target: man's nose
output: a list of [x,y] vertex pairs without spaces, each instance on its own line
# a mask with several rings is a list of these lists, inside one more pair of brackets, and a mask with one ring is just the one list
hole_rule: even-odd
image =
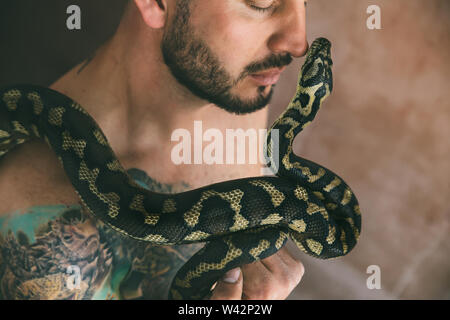
[[279,26],[274,33],[269,39],[268,45],[272,52],[277,53],[288,53],[295,57],[301,57],[305,55],[309,47],[306,35],[306,12],[304,1],[294,0],[296,1],[287,1],[283,11],[284,11],[280,18]]

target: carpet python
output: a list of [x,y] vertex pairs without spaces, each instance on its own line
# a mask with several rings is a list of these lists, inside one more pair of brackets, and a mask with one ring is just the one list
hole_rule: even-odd
[[[178,272],[171,285],[169,299],[200,299],[207,296],[213,283],[230,269],[265,258],[276,253],[290,237],[303,252],[318,258],[326,259],[346,255],[357,243],[361,229],[361,215],[357,199],[347,184],[340,177],[324,167],[295,155],[292,148],[295,136],[311,123],[323,102],[331,93],[333,84],[332,75],[331,44],[327,39],[319,38],[311,46],[301,69],[296,94],[287,108],[270,129],[266,146],[267,156],[272,164],[278,164],[276,175],[232,180],[177,194],[163,194],[151,192],[143,188],[131,179],[117,159],[104,134],[97,124],[79,104],[64,95],[50,89],[31,85],[8,86],[0,89],[0,159],[13,148],[33,138],[44,139],[55,153],[83,203],[95,217],[125,236],[159,245],[168,245],[207,242]],[[273,141],[271,133],[279,129],[279,142]],[[279,143],[277,155],[273,153],[274,143]]]

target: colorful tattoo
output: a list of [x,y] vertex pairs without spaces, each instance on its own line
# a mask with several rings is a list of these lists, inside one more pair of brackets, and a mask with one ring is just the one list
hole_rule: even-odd
[[[166,299],[170,283],[178,270],[202,245],[156,246],[126,238],[97,220],[80,204],[70,206],[61,205],[34,207],[24,212],[15,212],[0,218],[0,299]],[[127,172],[141,185],[153,191],[168,193],[182,192],[188,189],[188,185],[184,183],[172,185],[162,184],[152,179],[143,171],[136,169],[131,169]]]

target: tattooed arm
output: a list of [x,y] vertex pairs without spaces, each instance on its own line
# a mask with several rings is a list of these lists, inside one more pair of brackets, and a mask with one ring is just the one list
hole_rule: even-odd
[[[77,204],[71,206],[61,205],[34,206],[22,212],[19,211],[0,215],[0,299],[166,299],[171,281],[178,269],[202,246],[200,245],[156,246],[126,238],[92,217],[83,206]],[[188,189],[187,184],[169,185],[160,184],[148,177],[143,171],[133,169],[128,172],[141,185],[155,191],[168,193],[179,192]]]
[[59,166],[58,162],[44,142],[36,140],[20,146],[0,161],[0,299],[90,299],[102,294],[113,266],[113,249],[109,247],[105,237],[92,218],[79,203],[79,199],[64,172]]
[[102,235],[101,230],[96,229],[95,224],[79,205],[68,206],[64,205],[34,206],[23,212],[18,211],[7,214],[2,214],[0,218],[0,299],[91,299],[102,290],[105,281],[113,268],[113,253]]

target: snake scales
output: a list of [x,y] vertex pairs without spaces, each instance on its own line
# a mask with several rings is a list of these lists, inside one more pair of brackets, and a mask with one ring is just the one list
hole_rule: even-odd
[[[258,177],[227,181],[182,193],[169,195],[150,192],[136,184],[127,174],[115,156],[100,128],[81,106],[69,98],[50,89],[29,85],[10,86],[0,89],[0,159],[12,148],[33,138],[43,138],[55,152],[83,203],[95,216],[115,230],[129,237],[162,245],[168,245],[198,242],[208,243],[180,269],[172,283],[169,296],[175,299],[200,299],[207,295],[212,285],[229,269],[273,255],[285,244],[289,236],[301,250],[315,257],[326,259],[346,255],[357,243],[361,228],[361,217],[358,202],[352,191],[342,179],[328,169],[295,155],[291,149],[295,136],[312,121],[323,102],[332,91],[331,43],[322,37],[312,44],[300,73],[296,94],[286,110],[274,124],[268,134],[267,147],[269,159],[274,164],[280,159],[276,176]],[[279,142],[272,141],[272,134],[276,128],[281,138]],[[279,143],[278,154],[272,154],[272,143]]]

